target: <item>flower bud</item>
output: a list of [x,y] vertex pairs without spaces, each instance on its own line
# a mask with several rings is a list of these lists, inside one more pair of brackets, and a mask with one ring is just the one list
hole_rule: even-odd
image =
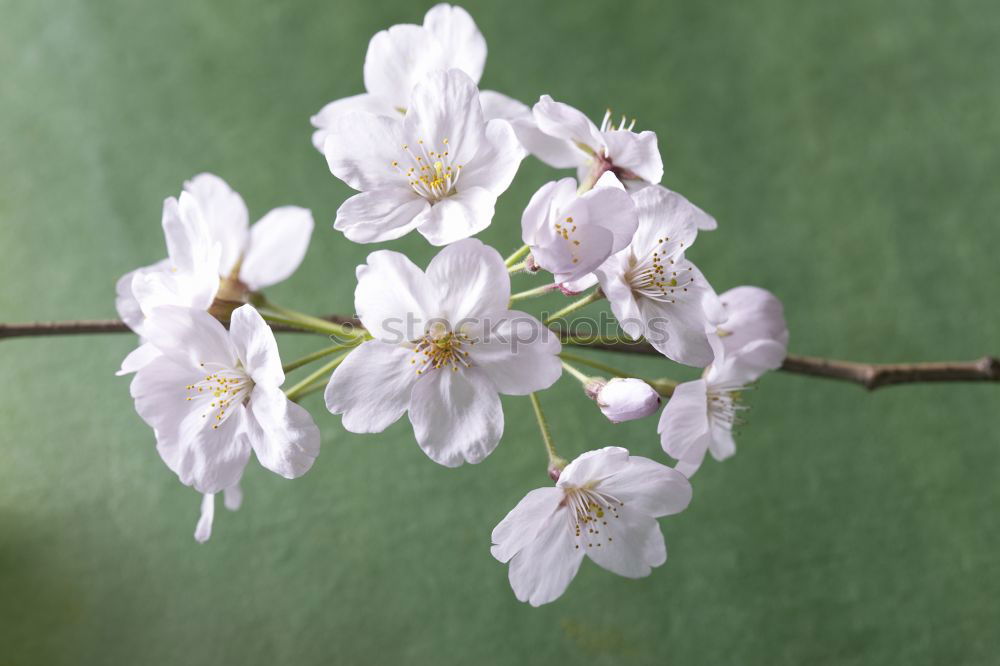
[[612,422],[616,423],[643,418],[655,412],[660,404],[660,396],[650,385],[640,379],[632,378],[613,378],[597,390],[595,399],[603,414]]

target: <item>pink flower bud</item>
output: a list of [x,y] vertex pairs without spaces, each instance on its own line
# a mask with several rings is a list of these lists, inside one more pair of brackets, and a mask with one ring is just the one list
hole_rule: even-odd
[[660,404],[660,396],[650,385],[640,379],[632,378],[612,378],[597,392],[596,401],[603,414],[612,422],[616,423],[643,418],[655,412]]

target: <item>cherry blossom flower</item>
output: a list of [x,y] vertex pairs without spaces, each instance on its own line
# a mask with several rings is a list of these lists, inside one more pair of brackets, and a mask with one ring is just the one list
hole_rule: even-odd
[[[208,541],[211,536],[214,522],[215,504],[215,493],[207,493],[202,496],[200,517],[196,525],[194,536],[197,542],[204,543]],[[238,483],[224,490],[224,506],[231,511],[235,511],[240,508],[242,501],[242,490]]]
[[766,372],[780,367],[786,355],[788,334],[780,301],[768,291],[755,287],[743,286],[731,290],[719,296],[719,305],[729,316],[708,336],[716,358],[698,380],[678,385],[663,412],[658,427],[664,452],[678,460],[677,469],[689,476],[699,469],[707,452],[720,461],[736,454],[732,429],[740,422],[740,413],[746,409],[742,397],[748,386]]
[[686,477],[675,470],[646,458],[632,455],[622,447],[608,447],[582,454],[562,470],[555,487],[539,488],[528,493],[493,530],[491,554],[501,562],[509,562],[509,580],[517,599],[538,606],[558,599],[575,576],[585,555],[602,567],[616,574],[631,578],[645,577],[666,561],[666,546],[657,518],[682,512],[690,502],[692,490]]
[[[293,206],[280,207],[272,210],[251,227],[244,200],[220,178],[211,174],[203,173],[186,182],[179,199],[169,198],[164,203],[162,224],[168,251],[168,258],[126,274],[116,284],[116,306],[122,320],[141,337],[145,337],[145,322],[155,309],[166,304],[208,310],[217,299],[237,304],[245,301],[247,294],[281,282],[292,274],[301,262],[308,246],[314,224],[310,210]],[[154,348],[142,345],[126,358],[118,374],[133,372],[157,356]]]
[[616,127],[608,110],[599,128],[580,111],[564,103],[554,101],[549,95],[543,95],[533,108],[533,116],[539,131],[559,141],[536,142],[529,133],[521,137],[526,149],[545,163],[555,168],[576,168],[583,189],[590,188],[606,171],[612,171],[629,189],[638,189],[650,183],[659,183],[663,176],[663,164],[658,148],[656,135],[653,131],[633,132],[634,121],[626,125],[624,117]]
[[216,319],[203,310],[166,305],[156,309],[144,328],[147,340],[161,354],[137,372],[130,387],[139,416],[154,430],[159,455],[181,481],[203,493],[217,493],[238,483],[252,451],[264,467],[286,478],[296,478],[308,471],[319,452],[320,433],[306,410],[287,399],[279,387],[285,379],[273,332],[254,308],[246,304],[232,312],[229,331]]
[[[462,7],[438,3],[427,12],[422,25],[400,24],[379,32],[370,41],[364,64],[364,84],[367,92],[330,102],[309,120],[316,129],[312,136],[313,145],[322,153],[332,129],[344,114],[358,111],[397,118],[406,112],[414,86],[436,70],[460,69],[477,85],[482,75],[487,54],[486,42],[471,16]],[[546,145],[551,139],[538,130],[528,106],[496,91],[482,91],[480,98],[485,119],[509,119],[518,137],[524,135],[537,144]]]
[[396,239],[416,228],[432,245],[444,245],[480,232],[491,223],[496,199],[510,184],[525,154],[507,121],[484,120],[475,84],[464,72],[455,69],[433,73],[415,86],[409,106],[402,120],[366,113],[350,113],[337,117],[326,140],[325,152],[331,172],[360,193],[340,205],[334,227],[359,244]]
[[614,174],[608,172],[602,176],[595,187],[581,196],[577,196],[577,183],[572,177],[544,184],[532,197],[522,215],[522,239],[531,249],[531,255],[536,265],[552,273],[557,283],[576,281],[591,273],[612,254],[625,248],[631,241],[638,225],[634,203]]
[[[644,337],[659,351],[672,360],[692,366],[705,367],[713,360],[713,354],[706,333],[707,318],[703,300],[716,298],[710,285],[695,265],[685,258],[684,253],[694,242],[699,224],[707,215],[680,195],[660,186],[650,186],[632,194],[638,216],[638,228],[629,246],[611,257],[595,271],[599,282],[619,323],[626,334],[635,339]],[[718,311],[717,305],[707,310]]]
[[595,401],[603,414],[613,423],[617,423],[644,418],[657,411],[661,402],[660,395],[647,383],[641,379],[614,377],[609,380],[599,379],[592,380],[585,387],[587,395]]
[[432,460],[449,467],[482,461],[497,446],[505,424],[498,394],[523,395],[550,387],[561,374],[560,343],[535,317],[507,309],[510,292],[509,275],[498,252],[475,239],[465,239],[440,251],[424,273],[402,254],[390,251],[375,251],[357,271],[356,312],[373,338],[357,347],[334,372],[324,395],[330,412],[343,415],[343,427],[354,433],[374,433],[382,431],[407,412],[419,445]]

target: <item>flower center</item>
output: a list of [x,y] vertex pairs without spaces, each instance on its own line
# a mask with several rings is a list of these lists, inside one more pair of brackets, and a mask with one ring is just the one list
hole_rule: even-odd
[[585,543],[587,548],[600,547],[604,544],[610,544],[613,540],[607,527],[609,520],[620,520],[619,508],[624,506],[623,502],[612,496],[587,486],[583,487],[573,487],[564,489],[564,502],[570,511],[570,528],[578,542],[574,548],[580,549],[580,543]]
[[459,179],[463,165],[453,165],[448,146],[449,140],[444,138],[440,150],[429,149],[422,140],[418,140],[418,150],[413,152],[408,144],[401,145],[404,155],[400,160],[392,161],[391,166],[397,171],[405,176],[411,187],[418,195],[434,203],[453,194]]
[[554,228],[556,235],[562,238],[568,246],[573,265],[579,263],[579,258],[577,253],[578,249],[581,244],[580,240],[576,239],[575,234],[577,227],[574,223],[573,217],[567,215],[564,222],[554,222]]
[[745,387],[718,389],[710,389],[707,396],[709,417],[718,424],[730,430],[744,421],[739,414],[748,409],[747,405],[743,404],[742,393]]
[[[625,278],[635,293],[650,299],[665,303],[674,303],[688,291],[688,286],[694,282],[693,270],[689,265],[686,269],[676,270],[675,259],[656,249],[652,254],[639,261],[634,256],[631,261],[632,266],[627,272]],[[657,240],[658,248],[669,240],[668,236]]]
[[[203,379],[185,387],[187,394],[186,400],[207,403],[201,417],[214,419],[213,429],[218,429],[232,413],[230,407],[242,403],[247,397],[255,384],[241,367],[230,368],[217,363],[204,363],[200,366],[210,371]],[[213,366],[218,369],[211,372]]]
[[465,334],[450,331],[441,326],[436,326],[422,338],[416,341],[410,362],[416,369],[416,374],[421,375],[428,371],[449,367],[456,373],[460,367],[472,367],[469,351],[464,350],[464,346],[471,346],[476,343]]

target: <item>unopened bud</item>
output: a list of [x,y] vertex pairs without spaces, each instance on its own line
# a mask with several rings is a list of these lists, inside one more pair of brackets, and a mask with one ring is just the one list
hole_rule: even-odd
[[601,377],[592,377],[583,385],[583,389],[588,398],[596,401],[601,390],[607,385],[608,380]]
[[613,378],[597,390],[595,400],[604,415],[612,422],[616,423],[643,418],[655,412],[660,404],[660,396],[650,385],[640,379],[632,378]]
[[536,262],[532,254],[528,254],[524,261],[524,268],[527,273],[537,273],[541,268]]

